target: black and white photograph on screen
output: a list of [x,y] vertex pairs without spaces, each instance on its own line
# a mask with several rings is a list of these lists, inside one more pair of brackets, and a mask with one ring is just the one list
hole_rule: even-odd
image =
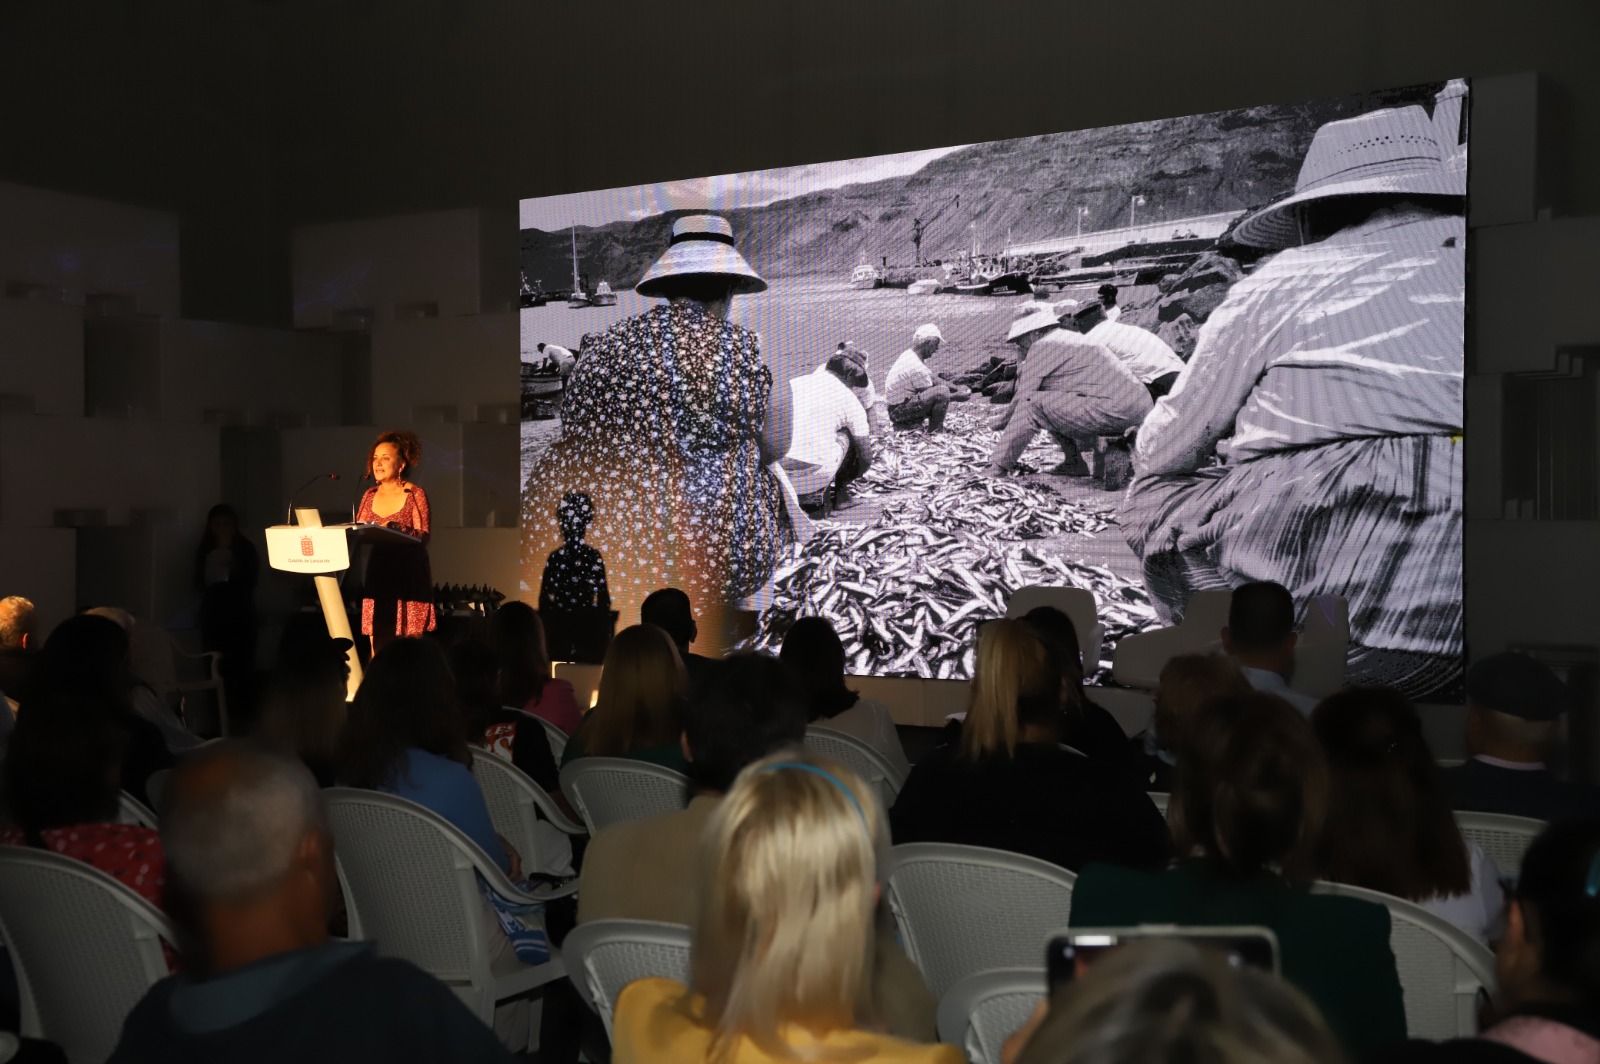
[[1395,685],[1416,698],[1447,691],[1460,681],[1467,82],[1456,80],[1350,96],[521,202],[523,592],[537,595],[548,560],[572,539],[558,512],[571,492],[587,497],[582,545],[605,566],[610,608],[628,625],[648,592],[671,585],[690,593],[707,649],[776,648],[796,618],[820,614],[838,629],[852,674],[964,679],[972,675],[975,625],[1004,613],[1023,587],[1076,588],[1092,595],[1100,638],[1086,671],[1106,670],[1122,637],[1180,623],[1194,594],[1267,579],[1287,586],[1300,610],[1349,618],[1348,680]]

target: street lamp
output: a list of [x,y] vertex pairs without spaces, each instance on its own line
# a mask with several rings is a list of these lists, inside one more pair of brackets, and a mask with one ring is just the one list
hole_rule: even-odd
[[1130,200],[1130,221],[1129,228],[1131,229],[1135,227],[1136,210],[1137,206],[1141,206],[1146,204],[1146,198],[1143,194],[1132,196]]
[[1082,229],[1084,217],[1088,214],[1089,210],[1087,206],[1077,206],[1077,235],[1080,239],[1082,235]]

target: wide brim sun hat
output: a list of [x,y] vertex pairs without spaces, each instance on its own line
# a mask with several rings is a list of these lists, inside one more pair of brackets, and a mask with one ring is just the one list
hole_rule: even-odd
[[1029,333],[1058,326],[1060,322],[1058,315],[1052,306],[1046,303],[1028,303],[1020,306],[1006,336],[1006,341],[1009,342]]
[[1305,203],[1345,197],[1388,194],[1463,198],[1466,194],[1466,170],[1451,165],[1451,151],[1441,142],[1435,126],[1420,106],[1378,110],[1325,124],[1316,132],[1305,158],[1293,193],[1254,212],[1239,222],[1230,236],[1235,243],[1266,249],[1279,249],[1300,245],[1301,237],[1296,208]]
[[764,291],[768,285],[736,249],[731,225],[723,217],[708,214],[682,216],[673,223],[671,240],[668,249],[646,272],[634,288],[640,295],[656,297],[668,294],[663,288],[670,288],[669,279],[686,276],[718,276],[730,279],[734,294],[751,294]]

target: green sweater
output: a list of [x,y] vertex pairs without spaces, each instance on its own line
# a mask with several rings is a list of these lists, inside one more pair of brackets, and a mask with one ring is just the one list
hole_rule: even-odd
[[1116,927],[1152,923],[1206,926],[1252,925],[1272,928],[1279,941],[1281,974],[1318,1006],[1328,1024],[1356,1060],[1407,1037],[1402,991],[1390,944],[1390,919],[1384,907],[1357,899],[1308,893],[1270,875],[1249,879],[1231,879],[1204,861],[1192,860],[1155,874],[1102,864],[1085,867],[1075,885],[1069,923],[1076,927]]

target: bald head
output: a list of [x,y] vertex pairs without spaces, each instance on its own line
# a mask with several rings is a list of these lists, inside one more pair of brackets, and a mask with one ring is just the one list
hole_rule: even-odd
[[234,902],[270,892],[294,868],[307,835],[325,836],[327,828],[317,783],[304,765],[249,743],[232,741],[212,744],[183,759],[171,778],[161,821],[162,843],[175,877],[200,902]]

